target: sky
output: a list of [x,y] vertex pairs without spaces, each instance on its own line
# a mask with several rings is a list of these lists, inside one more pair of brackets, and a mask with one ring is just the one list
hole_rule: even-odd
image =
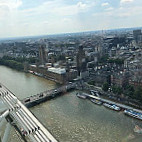
[[88,31],[103,30],[119,28],[134,27],[142,27],[142,0],[0,0],[0,38],[9,37],[31,36],[38,35],[44,35],[64,33],[77,32]]

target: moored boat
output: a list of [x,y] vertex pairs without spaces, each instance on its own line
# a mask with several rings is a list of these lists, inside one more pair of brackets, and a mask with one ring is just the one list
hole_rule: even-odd
[[91,101],[92,102],[96,104],[101,105],[103,103],[101,101],[94,99],[90,99]]
[[124,114],[126,114],[135,118],[142,120],[142,113],[137,112],[132,110],[126,109],[125,111],[124,109]]
[[103,104],[104,106],[116,111],[120,111],[122,109],[114,104],[103,103],[105,104]]
[[85,94],[81,93],[77,93],[76,96],[83,99],[86,99],[87,96]]

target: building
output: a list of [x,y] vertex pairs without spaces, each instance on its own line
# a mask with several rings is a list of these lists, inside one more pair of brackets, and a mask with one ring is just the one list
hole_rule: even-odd
[[83,50],[83,46],[79,46],[79,48],[76,58],[77,65],[78,75],[80,75],[80,72],[86,71],[87,65],[85,54],[85,51]]
[[42,45],[44,44],[40,45],[39,50],[39,56],[40,62],[41,64],[45,64],[47,60],[47,54],[45,50],[46,46],[47,45]]
[[133,31],[133,36],[137,43],[138,43],[139,38],[140,34],[141,36],[142,34],[140,29],[136,30]]
[[54,81],[62,84],[65,83],[66,79],[66,72],[65,68],[58,68],[50,67],[52,68],[48,68],[46,75],[47,78]]
[[30,65],[29,68],[30,69],[29,72],[34,73],[32,74],[38,75],[38,74],[42,76],[43,76],[48,79],[56,82],[61,84],[65,83],[69,81],[71,81],[76,78],[77,78],[77,71],[72,69],[72,71],[71,69],[68,73],[65,68],[55,67],[57,68],[53,67],[46,67],[43,65],[38,65],[40,66],[34,65]]
[[129,84],[129,80],[130,76],[129,72],[123,71],[125,72],[119,71],[121,72],[116,72],[111,75],[111,85],[116,85],[117,86],[124,87]]

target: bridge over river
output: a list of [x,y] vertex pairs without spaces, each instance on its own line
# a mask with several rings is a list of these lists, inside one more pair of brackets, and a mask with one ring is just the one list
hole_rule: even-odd
[[6,127],[6,130],[4,135],[2,139],[2,142],[7,142],[8,137],[9,133],[10,125],[15,127],[18,131],[20,134],[22,139],[26,142],[30,141],[33,142],[57,142],[57,141],[51,134],[39,121],[22,103],[15,95],[4,86],[2,85],[0,85],[0,99],[2,103],[3,103],[5,107],[2,112],[2,116],[0,116],[0,125],[2,125],[3,119],[7,118],[6,119],[8,122],[8,127]]
[[26,98],[22,100],[22,102],[25,106],[29,108],[37,105],[48,100],[59,96],[71,90],[72,89],[74,89],[76,87],[77,83],[70,83],[68,84],[67,84],[63,86],[59,87],[55,89],[45,91],[39,94],[34,95]]

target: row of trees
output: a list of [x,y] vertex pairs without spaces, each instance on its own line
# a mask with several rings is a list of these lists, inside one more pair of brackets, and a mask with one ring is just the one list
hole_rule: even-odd
[[[115,94],[119,95],[118,96],[122,94],[125,96],[128,96],[129,98],[138,100],[142,102],[142,87],[138,87],[134,88],[133,86],[129,85],[124,86],[124,87],[117,86],[113,85],[115,86],[111,86],[111,91]],[[102,88],[104,91],[108,91],[109,89],[109,84],[108,83],[104,83]]]
[[0,59],[0,64],[3,65],[4,65],[17,70],[23,70],[24,68],[23,64],[19,62],[12,60],[8,60]]
[[118,59],[109,58],[108,55],[106,55],[104,56],[99,59],[99,63],[114,63],[120,65],[124,64],[124,59],[122,59],[116,58]]
[[15,57],[5,56],[2,58],[0,59],[7,60],[12,60],[22,63],[26,62],[30,63],[34,63],[38,62],[38,59],[34,57],[27,58],[25,57]]
[[118,59],[120,58],[116,59],[110,59],[112,58],[108,59],[108,63],[114,63],[120,65],[124,64],[124,59]]
[[142,103],[142,87],[138,87],[134,88],[133,86],[129,85],[128,85],[124,88],[124,92],[123,90],[125,96],[129,96],[130,98],[140,100]]
[[36,58],[32,58],[31,56],[31,58],[19,57],[14,58],[14,57],[5,56],[2,58],[0,58],[0,65],[4,65],[17,70],[22,71],[24,68],[24,64],[25,62],[32,63],[36,63],[38,60]]

